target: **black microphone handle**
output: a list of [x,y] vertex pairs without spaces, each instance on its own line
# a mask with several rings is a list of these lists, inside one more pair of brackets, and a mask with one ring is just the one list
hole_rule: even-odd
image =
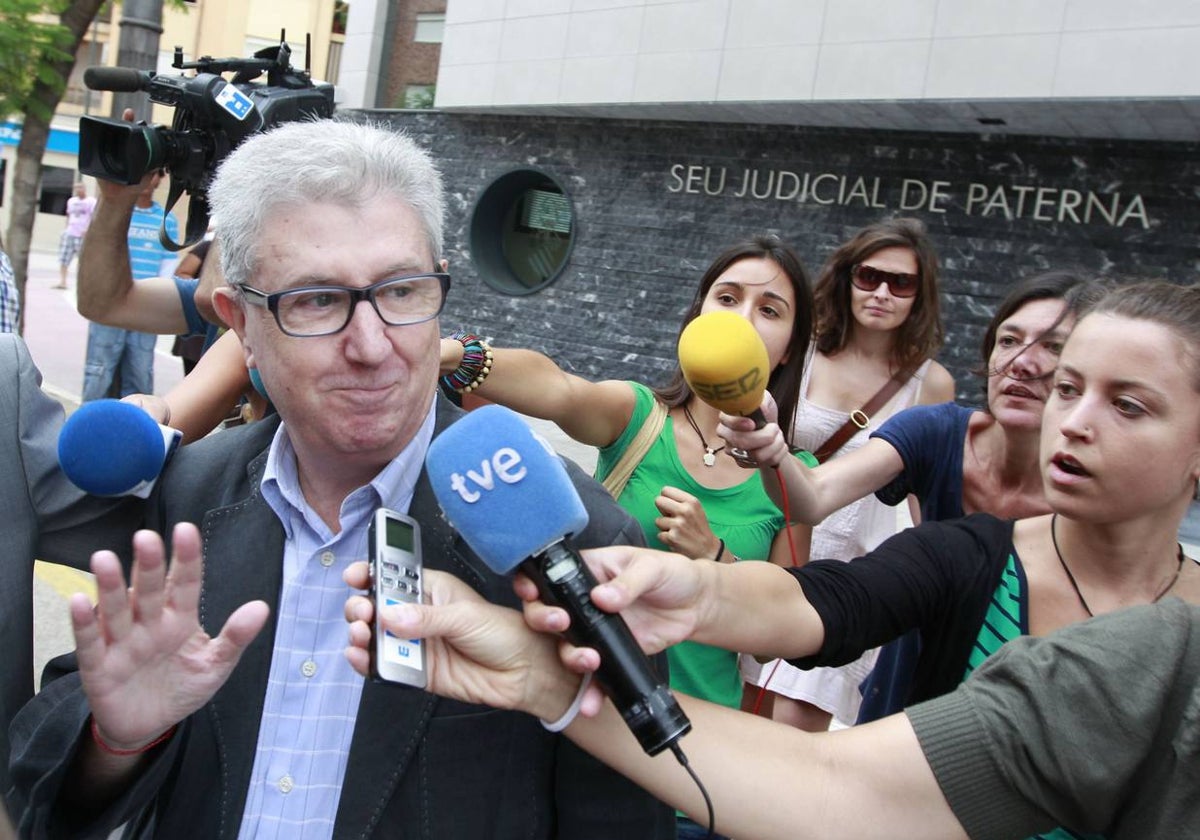
[[142,90],[153,75],[148,72],[128,68],[97,66],[85,69],[83,78],[86,87],[92,90],[123,92],[137,92]]
[[[742,467],[748,469],[757,469],[759,465],[755,460],[750,457],[747,451],[738,447],[730,446],[727,451],[730,456]],[[747,414],[743,415],[753,420],[755,424],[755,429],[762,429],[766,424],[766,419],[760,407]]]
[[574,645],[595,648],[602,659],[596,678],[609,696],[646,753],[655,756],[691,729],[691,724],[666,684],[658,675],[620,615],[603,612],[591,602],[590,593],[597,581],[578,552],[564,539],[521,563],[521,568],[536,584],[543,602],[565,609],[571,618],[565,636]]

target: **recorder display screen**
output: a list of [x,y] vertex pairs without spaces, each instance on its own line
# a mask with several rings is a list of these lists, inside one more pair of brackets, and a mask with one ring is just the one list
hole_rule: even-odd
[[389,517],[387,521],[386,536],[387,545],[391,548],[413,553],[413,529],[411,525],[405,522]]

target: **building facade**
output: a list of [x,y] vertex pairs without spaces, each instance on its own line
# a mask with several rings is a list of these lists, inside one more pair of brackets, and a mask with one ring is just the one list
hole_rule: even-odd
[[[368,115],[407,131],[437,154],[450,192],[446,243],[453,285],[442,319],[445,330],[464,327],[503,345],[541,349],[580,375],[662,381],[673,366],[678,326],[704,268],[725,246],[754,233],[776,233],[795,247],[811,273],[853,230],[885,216],[911,215],[924,221],[939,251],[947,341],[941,359],[956,377],[961,398],[975,403],[980,397],[978,344],[992,307],[1018,277],[1052,268],[1076,268],[1086,273],[1127,279],[1161,278],[1187,284],[1200,278],[1200,251],[1196,250],[1200,144],[778,126],[409,111]],[[512,210],[532,192],[558,192],[570,218],[524,219]],[[524,273],[536,261],[504,240],[530,234],[547,243],[550,265]],[[518,178],[515,192],[504,185]]]
[[[357,118],[383,119],[421,139],[443,163],[450,195],[448,247],[455,283],[446,311],[446,326],[467,326],[507,346],[535,346],[586,376],[656,379],[672,367],[677,323],[704,266],[723,246],[755,232],[774,231],[795,245],[813,274],[835,245],[858,227],[888,215],[915,215],[929,227],[941,256],[948,343],[941,357],[959,380],[960,397],[974,398],[975,344],[991,307],[1017,277],[1047,268],[1074,267],[1097,274],[1190,282],[1198,276],[1200,81],[1188,58],[1200,49],[1200,6],[1190,0],[847,0],[352,0],[197,0],[165,14],[159,70],[168,71],[174,45],[186,55],[241,56],[278,42],[282,29],[302,65],[310,33],[313,76],[336,83],[339,108]],[[78,115],[108,113],[108,98],[81,88],[82,66],[115,63],[120,6],[109,20],[97,21],[54,125],[34,246],[52,250],[63,221],[54,212],[73,181]],[[170,123],[170,109],[155,108],[154,122]],[[0,142],[16,144],[9,124]]]

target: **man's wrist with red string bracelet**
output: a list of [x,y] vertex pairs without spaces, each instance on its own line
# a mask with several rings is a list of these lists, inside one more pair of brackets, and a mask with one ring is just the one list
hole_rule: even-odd
[[179,724],[174,724],[165,731],[145,744],[139,747],[127,749],[114,746],[104,740],[94,717],[89,717],[89,726],[91,738],[103,753],[115,756],[126,757],[144,754],[168,740],[177,730]]

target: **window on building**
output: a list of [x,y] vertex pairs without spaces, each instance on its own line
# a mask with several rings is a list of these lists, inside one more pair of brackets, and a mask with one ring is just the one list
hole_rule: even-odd
[[73,169],[43,165],[41,172],[39,195],[39,212],[61,215],[66,215],[67,201],[72,194],[75,181],[75,174]]
[[413,42],[420,43],[442,43],[445,19],[445,13],[419,13],[416,17],[416,28]]
[[407,85],[405,90],[402,107],[409,109],[428,109],[433,107],[435,99],[435,85]]
[[470,241],[472,258],[484,281],[497,290],[510,295],[532,294],[553,282],[566,266],[574,237],[574,216],[571,201],[561,187],[551,176],[533,169],[520,169],[503,175],[494,181],[480,195],[471,218]]
[[341,36],[335,36],[331,39],[329,50],[324,81],[334,85],[338,84],[339,77],[341,56],[344,48],[344,41]]
[[335,0],[331,33],[344,35],[346,31],[346,27],[349,13],[349,3],[344,0]]

